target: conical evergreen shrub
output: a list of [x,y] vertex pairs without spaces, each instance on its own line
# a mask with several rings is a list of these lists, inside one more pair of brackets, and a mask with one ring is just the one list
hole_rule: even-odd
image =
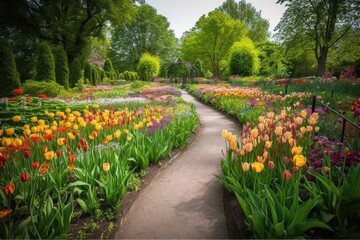
[[73,88],[77,83],[81,77],[82,74],[81,63],[80,59],[76,57],[73,61],[70,66],[70,70],[69,85]]
[[0,39],[0,97],[4,97],[8,96],[13,95],[13,90],[20,87],[20,82],[19,75],[16,69],[16,65],[12,49],[7,41],[3,39]]
[[33,78],[37,81],[44,81],[48,82],[51,81],[55,81],[55,61],[49,45],[47,42],[43,42],[38,46],[37,55],[36,69],[35,78]]
[[55,70],[56,82],[61,85],[67,90],[69,89],[69,69],[67,56],[65,51],[63,47],[61,46],[59,46],[55,49],[54,53],[55,63]]

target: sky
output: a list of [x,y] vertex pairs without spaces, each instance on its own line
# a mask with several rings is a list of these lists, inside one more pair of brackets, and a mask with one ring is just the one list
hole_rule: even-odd
[[[162,15],[166,17],[170,23],[170,29],[174,30],[174,32],[177,38],[180,38],[184,32],[190,30],[201,16],[213,10],[221,5],[226,0],[146,0],[147,3],[157,9],[157,13]],[[251,3],[259,12],[261,9],[261,14],[263,18],[269,20],[270,25],[269,30],[272,35],[273,30],[280,20],[285,10],[285,6],[276,3],[277,0],[246,0],[247,3]]]

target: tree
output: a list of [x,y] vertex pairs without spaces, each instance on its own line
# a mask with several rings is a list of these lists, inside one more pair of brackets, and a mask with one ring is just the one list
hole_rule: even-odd
[[37,55],[36,71],[34,79],[37,81],[44,81],[48,82],[51,81],[55,81],[55,62],[54,57],[51,51],[51,49],[48,43],[47,42],[43,42],[38,46]]
[[169,29],[170,24],[164,16],[157,14],[157,11],[152,7],[146,4],[144,4],[137,7],[136,15],[130,23],[118,25],[111,33],[111,39],[109,56],[112,60],[115,68],[121,72],[127,70],[135,70],[143,53],[149,53],[153,55],[159,56],[163,63],[173,61],[177,45],[176,39],[173,30]]
[[154,56],[148,53],[144,53],[141,57],[138,66],[138,72],[140,80],[146,81],[150,81],[151,80],[159,74],[160,68],[160,59],[156,56]]
[[69,87],[69,70],[67,57],[63,47],[61,46],[57,46],[54,51],[55,65],[55,72],[56,82],[61,85],[64,86],[64,87],[67,91]]
[[16,66],[14,57],[12,49],[7,41],[3,39],[0,39],[0,97],[4,97],[12,95],[12,91],[16,88],[20,87],[20,84],[19,75],[16,69]]
[[260,69],[259,68],[260,75],[278,77],[282,77],[286,76],[287,72],[287,66],[288,64],[285,58],[285,52],[283,48],[279,43],[273,42],[267,41],[269,42],[266,42],[260,43],[256,46],[259,51]]
[[287,46],[291,47],[291,42],[304,42],[304,45],[310,45],[312,46],[317,63],[317,71],[318,75],[322,75],[326,70],[326,65],[329,49],[333,46],[343,37],[348,33],[351,28],[358,24],[360,16],[360,7],[359,0],[354,1],[340,0],[278,0],[278,3],[282,4],[286,4],[287,8],[280,22],[276,28],[278,30],[277,37]]
[[182,54],[184,59],[191,62],[195,62],[199,57],[203,60],[207,68],[211,68],[214,75],[218,78],[224,72],[227,67],[225,63],[228,57],[228,53],[233,43],[241,40],[247,33],[245,25],[238,20],[231,19],[230,16],[222,12],[217,11],[213,11],[207,14],[209,15],[204,15],[197,21],[195,26],[191,31],[187,33],[182,42]]
[[234,75],[249,76],[258,73],[259,65],[258,51],[256,49],[251,39],[245,38],[240,41],[234,43],[230,50],[230,58],[229,62],[230,74]]
[[[92,0],[75,0],[71,1],[57,0],[49,1],[27,0],[17,0],[15,1],[0,1],[0,28],[10,29],[12,31],[20,32],[24,38],[40,41],[47,41],[52,45],[62,45],[67,53],[70,63],[76,56],[84,56],[89,54],[89,42],[91,37],[96,37],[104,34],[103,29],[109,22],[113,25],[129,21],[134,13],[134,1],[130,0],[100,0],[96,1]],[[16,39],[11,40],[16,42]]]
[[252,6],[251,3],[248,3],[244,0],[240,0],[238,3],[234,0],[226,0],[220,7],[215,10],[221,11],[228,14],[232,18],[236,20],[240,20],[241,22],[245,24],[248,31],[248,35],[251,40],[255,42],[259,42],[266,41],[269,37],[269,21],[261,17],[261,11],[258,12],[255,7]]
[[69,84],[71,88],[75,87],[75,86],[79,80],[81,78],[82,74],[81,60],[79,58],[75,58],[72,62],[70,66],[70,71]]
[[200,77],[204,77],[205,75],[202,65],[202,61],[199,59],[197,59],[194,65],[198,72],[197,71],[197,76]]

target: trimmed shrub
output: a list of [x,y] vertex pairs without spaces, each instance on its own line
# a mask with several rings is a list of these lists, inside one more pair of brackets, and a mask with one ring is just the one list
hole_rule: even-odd
[[37,54],[36,71],[35,76],[35,80],[38,81],[43,81],[47,82],[51,81],[55,81],[55,62],[54,57],[51,51],[51,49],[48,43],[46,42],[42,42],[38,47]]
[[260,64],[259,62],[258,53],[251,39],[245,38],[239,42],[235,42],[230,51],[229,68],[231,76],[232,75],[248,76],[253,75],[258,73]]
[[65,51],[63,47],[62,46],[58,46],[54,51],[55,65],[55,70],[56,82],[61,85],[67,90],[69,89],[69,70],[67,56]]
[[138,64],[138,72],[140,80],[149,81],[151,80],[159,74],[160,68],[160,59],[156,56],[154,56],[148,53],[144,53],[141,57]]
[[104,70],[106,74],[107,77],[111,79],[117,79],[116,74],[113,68],[112,63],[110,59],[106,59],[104,63]]
[[70,72],[69,83],[71,88],[75,87],[75,86],[81,77],[81,70],[82,72],[81,66],[81,62],[79,58],[74,58],[74,59],[70,66]]
[[24,91],[25,94],[27,94],[31,96],[37,96],[40,94],[44,94],[49,97],[54,97],[58,96],[60,92],[65,90],[63,86],[53,81],[48,82],[42,81],[27,80],[23,85],[22,87]]
[[84,80],[86,83],[90,83],[93,84],[92,71],[92,67],[87,61],[84,66]]
[[20,82],[19,75],[16,69],[16,65],[12,49],[7,41],[3,39],[0,39],[0,97],[4,97],[13,95],[13,90],[20,87]]
[[105,71],[102,69],[100,69],[100,80],[99,78],[100,81],[98,82],[101,82],[105,79],[106,75]]
[[204,77],[205,75],[202,65],[202,63],[200,59],[197,59],[194,65],[197,69],[198,70],[197,75],[197,77]]

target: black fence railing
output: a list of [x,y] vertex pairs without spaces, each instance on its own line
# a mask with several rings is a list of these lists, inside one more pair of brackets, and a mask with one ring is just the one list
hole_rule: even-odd
[[360,126],[350,120],[346,117],[330,107],[324,103],[322,101],[318,100],[316,95],[313,95],[312,104],[312,113],[315,112],[316,104],[316,103],[320,103],[323,106],[328,109],[332,112],[338,116],[342,118],[343,122],[341,134],[341,143],[343,143],[344,139],[346,124],[347,122],[352,125],[356,128],[360,130]]

